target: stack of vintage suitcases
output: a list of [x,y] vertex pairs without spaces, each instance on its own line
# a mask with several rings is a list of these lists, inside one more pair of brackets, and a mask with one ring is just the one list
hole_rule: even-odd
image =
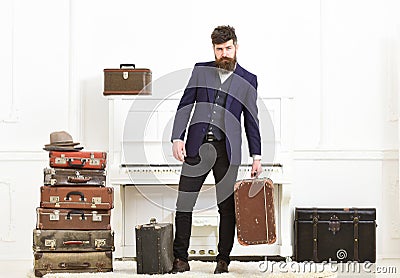
[[67,272],[104,272],[113,271],[112,253],[114,249],[114,234],[110,224],[111,209],[113,208],[113,187],[106,187],[106,152],[100,152],[82,151],[83,147],[77,147],[68,133],[62,132],[53,132],[50,136],[51,143],[45,146],[45,150],[49,151],[49,160],[50,168],[46,167],[44,171],[44,185],[40,187],[40,205],[37,209],[37,223],[33,233],[34,267],[35,276],[39,277],[52,272],[60,273]]

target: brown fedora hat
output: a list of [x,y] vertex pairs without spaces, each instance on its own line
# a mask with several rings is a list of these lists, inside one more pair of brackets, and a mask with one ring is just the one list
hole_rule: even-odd
[[62,147],[74,146],[79,145],[79,142],[73,142],[72,136],[68,133],[65,131],[59,131],[55,132],[52,132],[50,135],[50,143],[45,145],[46,147],[55,146],[64,146]]
[[43,148],[43,149],[47,151],[65,151],[63,152],[72,151],[79,151],[83,149],[83,147],[81,146],[60,146],[52,145],[48,145]]

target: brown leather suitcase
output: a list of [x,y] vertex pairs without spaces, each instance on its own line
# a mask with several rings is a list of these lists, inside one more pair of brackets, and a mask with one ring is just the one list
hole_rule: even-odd
[[43,171],[44,173],[44,185],[57,186],[106,186],[106,170],[96,170],[74,169],[54,168],[50,168],[46,167]]
[[37,208],[37,222],[36,227],[37,229],[62,230],[72,229],[73,230],[111,230],[110,222],[111,210],[85,210],[65,209]]
[[173,228],[171,223],[157,223],[153,217],[148,224],[139,225],[135,227],[136,240],[137,274],[163,274],[171,271],[174,257],[173,256]]
[[376,261],[376,208],[295,208],[295,214],[294,259],[297,261],[302,261],[327,262],[332,261],[341,262],[354,261],[363,262],[367,261],[372,262]]
[[104,95],[136,95],[140,94],[149,95],[152,93],[151,83],[152,79],[152,73],[150,69],[144,68],[135,68],[135,64],[121,64],[119,69],[104,69]]
[[115,251],[114,242],[114,232],[111,230],[94,230],[90,231],[70,230],[47,230],[33,229],[33,252],[87,252],[110,251]]
[[41,277],[49,273],[76,273],[99,272],[109,272],[113,271],[113,266],[112,251],[102,251],[98,252],[34,252],[34,272],[36,277]]
[[49,161],[50,167],[58,168],[81,169],[91,169],[104,170],[106,166],[106,161],[107,153],[100,151],[70,151],[66,152],[58,151],[49,151]]
[[274,244],[276,240],[275,207],[274,209],[273,191],[274,187],[272,181],[269,179],[248,179],[244,180],[236,181],[234,192],[237,233],[238,242],[242,245],[265,244]]
[[54,208],[77,209],[107,210],[114,208],[113,199],[113,187],[61,187],[45,186],[41,186],[41,194],[40,207],[45,208]]

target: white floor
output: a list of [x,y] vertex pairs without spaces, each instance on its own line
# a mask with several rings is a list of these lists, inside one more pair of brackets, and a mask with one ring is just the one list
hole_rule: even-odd
[[[274,273],[279,274],[289,269],[293,272],[298,271],[308,271],[315,272],[323,270],[337,273],[337,278],[360,277],[366,278],[379,277],[400,277],[400,259],[388,259],[384,260],[380,260],[375,264],[329,264],[324,265],[320,264],[312,264],[306,265],[293,262],[293,264],[288,264],[284,265],[283,262],[268,262],[268,269],[263,269],[268,273]],[[33,264],[33,260],[14,260],[12,261],[0,261],[0,278],[23,278],[27,277],[27,273],[32,272]]]

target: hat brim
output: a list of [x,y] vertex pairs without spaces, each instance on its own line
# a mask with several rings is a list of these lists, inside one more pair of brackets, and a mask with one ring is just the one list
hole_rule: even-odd
[[76,147],[60,146],[49,145],[51,146],[46,146],[42,149],[48,151],[79,151],[83,149],[85,147],[80,146]]
[[60,143],[55,143],[45,144],[45,147],[55,146],[66,147],[71,146],[75,146],[81,144],[78,142],[58,142]]

